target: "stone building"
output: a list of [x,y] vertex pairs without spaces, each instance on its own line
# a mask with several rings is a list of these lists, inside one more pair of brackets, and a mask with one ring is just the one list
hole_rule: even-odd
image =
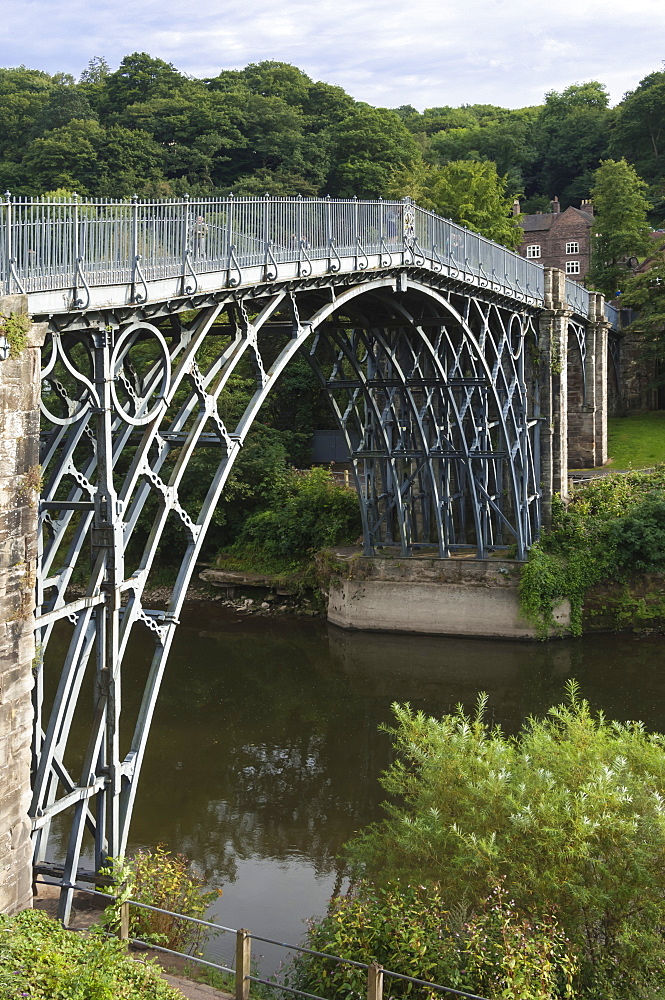
[[513,213],[518,219],[523,231],[523,239],[518,251],[523,256],[549,267],[558,268],[575,281],[583,282],[589,268],[591,247],[591,230],[593,222],[593,209],[591,201],[583,201],[579,209],[571,206],[561,213],[558,197],[551,201],[551,213],[521,214],[518,199],[514,202]]

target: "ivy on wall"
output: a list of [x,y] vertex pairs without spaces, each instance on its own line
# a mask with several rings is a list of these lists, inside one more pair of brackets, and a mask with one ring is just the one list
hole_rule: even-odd
[[523,613],[537,628],[542,638],[562,627],[555,622],[553,608],[567,597],[571,606],[571,630],[574,635],[581,635],[584,598],[591,587],[605,580],[625,582],[635,574],[665,571],[665,465],[654,471],[609,475],[595,479],[575,490],[567,504],[556,496],[553,503],[552,527],[531,550],[520,580],[520,602]]

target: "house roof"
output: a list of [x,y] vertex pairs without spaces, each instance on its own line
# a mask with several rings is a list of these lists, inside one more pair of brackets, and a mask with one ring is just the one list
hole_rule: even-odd
[[593,222],[594,216],[571,206],[561,213],[546,213],[522,215],[517,216],[519,223],[525,232],[533,232],[546,231],[550,229],[562,219],[574,213],[582,217],[590,227]]

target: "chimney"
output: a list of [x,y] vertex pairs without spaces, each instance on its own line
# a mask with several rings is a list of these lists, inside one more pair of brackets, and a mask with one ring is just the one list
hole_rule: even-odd
[[585,200],[582,200],[580,210],[589,214],[593,216],[594,212],[593,211],[593,204],[591,200]]
[[554,196],[550,203],[551,209],[552,214],[558,214],[560,211],[560,204],[557,196]]
[[513,216],[519,216],[521,212],[520,204],[519,199],[516,198],[513,203],[512,212]]

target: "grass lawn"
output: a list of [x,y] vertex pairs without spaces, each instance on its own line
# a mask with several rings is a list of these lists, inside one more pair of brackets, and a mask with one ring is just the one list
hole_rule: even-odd
[[613,417],[608,419],[608,446],[609,464],[616,469],[638,469],[650,467],[659,463],[665,463],[665,410],[648,412],[624,417]]

